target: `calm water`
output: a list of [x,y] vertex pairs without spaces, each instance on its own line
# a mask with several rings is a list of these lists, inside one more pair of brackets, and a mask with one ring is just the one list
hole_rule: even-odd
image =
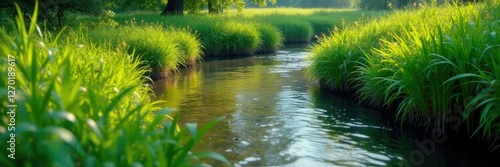
[[313,167],[330,166],[475,166],[495,162],[495,155],[472,151],[447,141],[439,142],[430,137],[410,131],[402,131],[394,120],[383,116],[384,112],[367,109],[358,105],[350,99],[336,96],[322,90],[305,80],[304,69],[308,64],[305,59],[309,53],[305,51],[305,45],[287,47],[275,54],[257,56],[226,60],[208,61],[201,64],[195,69],[189,69],[167,80],[155,81],[154,87],[157,97],[167,101],[166,106],[177,109],[182,122],[195,122],[202,125],[220,116],[227,116],[226,120],[214,128],[196,149],[203,150],[212,150],[223,154],[236,166],[309,166]]

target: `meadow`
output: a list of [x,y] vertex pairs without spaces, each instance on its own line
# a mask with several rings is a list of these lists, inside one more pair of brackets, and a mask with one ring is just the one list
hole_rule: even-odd
[[[379,18],[361,25],[352,25],[344,30],[329,37],[321,39],[318,44],[310,48],[313,54],[309,59],[313,62],[307,69],[307,74],[310,79],[333,91],[355,94],[361,101],[374,106],[395,107],[397,118],[401,123],[408,123],[433,129],[442,129],[465,134],[473,138],[479,138],[483,141],[489,141],[493,143],[500,138],[500,88],[498,82],[500,78],[500,45],[497,34],[500,30],[500,1],[493,0],[480,4],[458,5],[449,4],[442,7],[425,6],[418,10],[407,10],[397,11],[393,14]],[[492,144],[489,149],[496,149],[500,146]]]

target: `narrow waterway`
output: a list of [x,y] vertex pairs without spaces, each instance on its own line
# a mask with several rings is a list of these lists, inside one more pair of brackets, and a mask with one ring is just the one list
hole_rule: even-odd
[[320,89],[305,79],[304,70],[308,63],[305,59],[308,54],[305,45],[294,45],[285,48],[275,54],[262,55],[233,59],[206,61],[194,68],[181,71],[181,73],[166,80],[155,81],[154,90],[158,98],[167,101],[165,106],[177,109],[182,122],[195,122],[202,125],[220,116],[228,116],[225,120],[214,128],[197,148],[199,150],[212,150],[223,154],[236,166],[294,166],[301,167],[344,166],[482,166],[496,161],[492,155],[482,152],[475,152],[446,142],[413,132],[400,130],[398,123],[383,114],[387,112],[368,109],[359,105],[351,99],[334,95]]

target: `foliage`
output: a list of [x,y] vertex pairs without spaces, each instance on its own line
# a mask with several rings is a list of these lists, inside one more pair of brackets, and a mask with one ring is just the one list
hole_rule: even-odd
[[[205,5],[209,5],[209,12],[212,13],[222,13],[224,9],[230,9],[234,6],[239,12],[241,12],[245,6],[247,1],[243,0],[185,0],[185,4],[186,10],[187,10],[191,13],[198,13],[200,9],[202,9]],[[272,4],[276,4],[276,0],[250,0],[247,2],[250,2],[257,5],[261,7],[263,7],[267,6],[268,1]]]
[[107,7],[114,10],[120,10],[124,11],[131,10],[147,10],[158,11],[162,9],[167,4],[168,0],[103,0],[105,3],[106,7]]
[[388,9],[388,7],[387,0],[360,0],[359,8],[367,10],[382,9]]
[[311,25],[307,20],[297,19],[283,19],[284,17],[276,16],[278,17],[267,17],[266,22],[271,24],[277,27],[283,34],[285,41],[285,43],[306,43],[310,41],[312,37],[314,31],[312,26]]
[[270,24],[266,24],[262,23],[263,24],[258,24],[257,27],[258,30],[261,35],[261,40],[258,51],[256,52],[263,53],[273,53],[277,51],[282,45],[283,41],[283,37],[280,31],[277,27],[271,26]]
[[314,35],[326,34],[336,26],[340,27],[347,22],[351,22],[360,19],[365,19],[373,15],[377,16],[383,13],[377,11],[369,12],[350,10],[313,9],[276,8],[278,9],[247,9],[244,14],[236,11],[229,11],[222,15],[199,15],[167,16],[166,18],[152,13],[145,13],[121,14],[116,16],[116,21],[122,24],[129,22],[135,22],[135,24],[144,24],[159,23],[167,29],[174,27],[187,30],[196,35],[202,44],[204,56],[217,56],[226,55],[249,54],[257,52],[269,52],[277,48],[282,45],[284,41],[291,42],[307,42],[314,38]]
[[204,52],[206,55],[215,56],[242,55],[250,55],[256,52],[258,48],[260,41],[260,34],[256,27],[254,23],[249,23],[241,22],[232,21],[228,22],[216,22],[212,25],[207,27],[203,25],[197,25],[200,27],[195,27],[200,34],[204,37],[201,39],[203,46],[208,46],[204,48]]
[[201,50],[202,48],[201,44],[193,34],[185,30],[171,28],[165,29],[159,25],[148,24],[140,25],[133,23],[132,24],[112,29],[97,28],[88,30],[89,37],[93,41],[103,44],[110,42],[112,46],[116,46],[128,49],[127,53],[135,55],[149,67],[153,69],[152,73],[148,75],[155,78],[163,78],[169,75],[172,71],[176,71],[183,66],[190,66],[200,59],[202,54]]
[[468,134],[475,135],[481,132],[486,139],[493,141],[500,136],[498,89],[498,55],[500,49],[496,34],[499,30],[498,20],[500,4],[498,0],[492,0],[487,3],[458,6],[452,5],[444,7],[427,7],[420,10],[399,11],[389,16],[365,24],[361,26],[354,26],[321,40],[319,45],[314,46],[312,50],[313,54],[310,58],[313,62],[307,70],[309,77],[337,90],[344,91],[355,91],[360,99],[377,105],[396,106],[398,119],[402,122],[409,121],[416,124],[436,128],[457,130],[463,121],[449,120],[454,115],[462,118]]
[[278,0],[275,5],[275,6],[284,7],[295,7],[300,8],[298,7],[313,8],[348,8],[352,7],[351,4],[351,0]]
[[[38,19],[45,22],[52,27],[63,27],[63,22],[69,20],[70,14],[75,12],[80,13],[87,14],[95,16],[100,16],[106,13],[105,7],[100,0],[87,1],[81,0],[67,0],[63,1],[57,0],[43,0],[45,1],[40,1],[38,13],[39,18]],[[29,13],[34,10],[35,6],[35,1],[31,0],[7,0],[7,2],[2,2],[3,5],[9,16],[14,17],[16,14],[16,9],[14,5],[16,3],[21,7],[25,19],[30,19]]]
[[[65,39],[60,34],[54,36],[36,26],[37,8],[27,28],[20,11],[16,21],[16,28],[8,31],[4,27],[0,27],[1,63],[12,63],[7,58],[14,59],[15,84],[8,85],[7,77],[0,77],[0,90],[7,90],[9,86],[15,87],[15,130],[10,129],[8,114],[2,114],[0,124],[0,140],[7,141],[14,133],[16,142],[15,160],[7,158],[8,151],[1,151],[0,166],[173,166],[199,166],[204,165],[200,158],[206,157],[218,159],[228,165],[228,161],[220,155],[212,152],[191,153],[190,151],[196,143],[200,142],[201,137],[221,119],[217,119],[200,129],[194,124],[188,124],[181,129],[177,128],[177,118],[169,119],[168,110],[155,107],[160,103],[150,100],[150,89],[142,83],[147,79],[142,76],[148,70],[140,66],[141,62],[132,56],[128,55],[124,49],[115,49],[108,45],[95,45],[86,40],[83,32],[78,32]],[[7,91],[2,91],[0,98],[3,102],[8,102]],[[0,74],[6,76],[12,71],[2,68]],[[6,103],[2,103],[1,113],[7,113],[7,109]],[[9,143],[1,142],[0,147],[7,148]]]

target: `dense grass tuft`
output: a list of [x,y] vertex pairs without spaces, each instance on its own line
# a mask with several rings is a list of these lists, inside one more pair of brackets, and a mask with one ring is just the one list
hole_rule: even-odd
[[259,46],[258,53],[272,53],[277,51],[283,44],[283,37],[279,29],[275,27],[268,24],[267,24],[262,23],[257,26],[259,32],[261,36],[261,41]]
[[310,58],[313,62],[307,70],[308,78],[318,81],[335,90],[347,92],[355,92],[361,100],[374,105],[397,106],[397,117],[402,122],[409,121],[416,124],[436,128],[456,130],[463,122],[449,122],[450,117],[459,115],[463,119],[464,123],[462,127],[467,130],[469,135],[474,135],[481,131],[485,138],[493,140],[500,138],[500,123],[498,85],[498,56],[500,52],[500,44],[495,34],[500,31],[498,24],[500,4],[499,0],[493,0],[487,3],[458,6],[448,5],[444,7],[429,7],[418,10],[399,11],[389,16],[358,26],[352,26],[341,32],[320,40],[320,44],[311,48],[313,54]]
[[201,43],[194,34],[189,31],[184,29],[179,29],[171,28],[166,31],[166,36],[169,38],[173,39],[176,44],[178,45],[176,45],[179,50],[179,55],[180,60],[178,64],[179,65],[185,67],[190,67],[195,65],[197,61],[201,60],[203,55],[202,48],[203,48]]
[[263,19],[264,22],[267,22],[277,27],[281,32],[284,38],[284,42],[287,43],[305,43],[309,42],[312,38],[314,32],[313,28],[309,22],[305,20],[297,19],[291,19],[294,17],[287,17],[279,16],[277,17],[268,17]]
[[222,56],[245,55],[249,55],[254,54],[257,50],[259,46],[260,40],[260,34],[256,27],[255,23],[240,22],[232,21],[227,22],[216,22],[213,27],[197,28],[202,37],[201,41],[204,47],[205,45],[204,51],[205,55],[210,56]]
[[202,54],[201,49],[202,49],[201,44],[193,34],[185,30],[171,28],[167,30],[160,26],[156,25],[130,25],[126,26],[121,26],[117,28],[109,29],[96,29],[88,30],[90,39],[97,42],[104,44],[110,43],[112,46],[116,46],[126,48],[129,54],[133,54],[140,58],[141,61],[145,62],[147,66],[153,69],[149,75],[153,78],[163,78],[170,75],[171,71],[177,71],[179,67],[193,65],[196,61],[201,59]]

